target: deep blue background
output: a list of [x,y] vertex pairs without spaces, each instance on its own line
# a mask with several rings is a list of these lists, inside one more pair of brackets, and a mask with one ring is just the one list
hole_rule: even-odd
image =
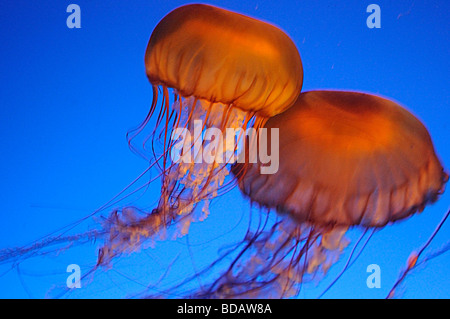
[[[0,248],[24,245],[88,214],[107,201],[146,168],[146,162],[129,151],[125,133],[139,124],[147,113],[152,97],[151,89],[145,76],[143,58],[148,39],[154,27],[163,16],[187,1],[75,1],[81,8],[81,29],[68,29],[66,23],[68,1],[41,0],[37,1],[10,0],[0,2],[0,153],[1,202]],[[433,138],[436,149],[446,168],[450,166],[449,131],[449,40],[449,1],[238,1],[209,1],[216,5],[273,23],[288,32],[301,53],[304,69],[304,91],[321,88],[358,90],[390,97],[408,108],[424,122]],[[119,261],[118,270],[98,274],[72,297],[122,297],[149,284],[152,279],[143,279],[150,273],[159,273],[181,251],[178,262],[190,269],[211,259],[218,247],[241,240],[247,225],[239,219],[248,213],[249,205],[236,190],[213,203],[208,221],[193,226],[189,246],[184,239],[162,244],[159,249],[134,254],[129,264]],[[437,203],[418,215],[376,233],[357,262],[328,293],[326,297],[375,298],[385,297],[411,252],[421,246],[432,232],[449,206],[450,196],[447,192]],[[84,270],[95,262],[96,244],[81,251],[70,248],[64,256],[48,256],[24,263],[19,270],[1,266],[0,297],[44,297],[53,285],[65,285],[67,264],[78,263]],[[450,254],[444,254],[417,270],[407,280],[401,296],[413,298],[450,298]],[[344,257],[319,287],[309,286],[301,292],[300,297],[315,298],[343,267]],[[381,266],[382,284],[380,289],[368,289],[366,266],[373,263]],[[381,29],[368,29],[366,7],[374,2],[381,7]],[[438,249],[449,240],[450,226],[447,222],[430,249]],[[159,189],[156,185],[147,190],[142,202],[150,207],[158,197]],[[200,242],[213,238],[216,245],[196,246],[194,234]],[[354,243],[361,231],[348,234]],[[95,221],[89,220],[86,227],[95,225]]]

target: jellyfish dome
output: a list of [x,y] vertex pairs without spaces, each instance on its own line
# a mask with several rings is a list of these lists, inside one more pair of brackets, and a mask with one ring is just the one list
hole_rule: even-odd
[[279,212],[287,212],[298,221],[324,225],[331,225],[380,227],[422,210],[427,203],[435,201],[448,177],[435,153],[430,135],[422,123],[404,108],[389,100],[364,93],[333,91],[312,91],[301,94],[294,105],[285,112],[270,119],[265,128],[278,128],[280,137],[279,148],[280,165],[277,173],[269,175],[255,174],[255,163],[240,179],[240,186],[243,192],[253,200],[267,207],[277,208]]
[[[151,165],[159,167],[161,179],[161,196],[157,206],[150,215],[137,221],[132,209],[122,212],[121,216],[114,215],[106,227],[111,235],[110,243],[103,251],[102,256],[116,254],[110,252],[129,246],[138,246],[142,238],[147,238],[174,223],[179,232],[175,236],[187,234],[191,221],[204,219],[208,214],[209,201],[218,195],[218,190],[230,184],[224,181],[229,174],[227,166],[235,161],[240,150],[238,146],[244,131],[250,128],[257,130],[270,117],[282,112],[294,103],[301,90],[303,75],[301,59],[294,43],[285,33],[273,25],[236,13],[208,5],[194,4],[180,7],[172,11],[159,22],[151,35],[145,55],[146,74],[153,88],[153,102],[147,118],[135,131],[129,132],[129,146],[149,160]],[[142,133],[151,118],[156,120],[152,133],[143,142],[143,150],[138,150],[134,142]],[[151,142],[150,156],[145,155],[147,141]],[[203,205],[201,211],[195,207]],[[154,117],[155,110],[158,116]]]
[[[326,273],[329,267],[338,260],[340,253],[348,243],[344,236],[350,226],[379,227],[411,215],[437,199],[444,189],[444,185],[448,178],[434,150],[430,135],[422,123],[408,111],[394,102],[380,97],[362,93],[337,91],[312,91],[300,94],[294,105],[284,112],[269,119],[264,126],[269,134],[279,134],[279,168],[275,174],[261,174],[262,162],[249,163],[248,158],[232,166],[232,172],[236,175],[240,189],[251,201],[269,209],[276,209],[281,220],[275,227],[257,234],[251,245],[255,256],[265,256],[264,261],[252,259],[240,261],[241,270],[230,280],[223,278],[223,285],[227,286],[229,295],[248,295],[257,285],[258,291],[256,296],[267,296],[268,290],[277,297],[294,295],[307,279]],[[251,284],[256,278],[263,279]]]
[[169,13],[156,27],[151,36],[145,56],[145,63],[148,79],[152,84],[175,89],[181,97],[193,97],[206,103],[211,110],[218,103],[266,117],[274,116],[288,108],[295,100],[300,92],[303,76],[301,60],[295,44],[284,32],[272,25],[246,16],[208,5],[195,4],[183,6]]

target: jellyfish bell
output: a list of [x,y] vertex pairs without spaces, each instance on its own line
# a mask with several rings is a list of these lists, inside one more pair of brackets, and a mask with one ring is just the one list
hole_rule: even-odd
[[[362,93],[335,91],[312,91],[301,94],[294,105],[285,112],[270,119],[265,126],[270,134],[272,128],[278,128],[280,141],[279,148],[280,163],[278,172],[271,175],[259,175],[255,169],[258,164],[250,165],[244,175],[239,177],[239,186],[244,193],[259,204],[291,214],[297,221],[325,225],[381,227],[389,223],[406,217],[423,209],[425,205],[436,200],[448,178],[435,152],[430,135],[422,123],[408,111],[392,101],[380,97]],[[238,173],[240,163],[233,170]]]
[[272,25],[243,15],[208,5],[195,4],[180,7],[171,12],[161,20],[154,30],[149,41],[145,56],[146,73],[152,85],[160,85],[164,88],[174,88],[181,97],[194,97],[209,104],[212,110],[217,102],[246,112],[252,112],[264,117],[271,117],[287,109],[295,100],[300,92],[303,76],[301,60],[295,44],[284,32]]
[[[264,176],[256,173],[256,165],[250,166],[239,181],[242,191],[253,200],[265,206],[288,212],[301,222],[306,221],[323,224],[344,225],[383,226],[387,223],[407,216],[421,208],[430,201],[434,201],[441,192],[446,175],[434,151],[429,134],[420,121],[407,111],[393,102],[376,96],[352,92],[313,91],[301,94],[295,104],[287,111],[270,119],[265,126],[270,134],[270,128],[278,128],[280,137],[280,168],[276,174]],[[238,173],[240,168],[238,163],[233,170]]]
[[[152,143],[151,163],[160,167],[161,183],[161,196],[158,204],[152,213],[142,218],[129,218],[130,214],[114,215],[106,222],[105,227],[112,236],[102,252],[102,260],[109,260],[105,256],[113,255],[124,247],[140,245],[141,239],[150,237],[157,233],[163,233],[166,226],[176,224],[178,230],[174,236],[185,235],[188,231],[191,221],[204,219],[208,213],[209,200],[217,196],[218,190],[230,184],[223,183],[229,172],[227,166],[238,156],[229,156],[223,161],[218,160],[206,161],[201,158],[202,153],[198,152],[199,144],[213,153],[240,153],[239,143],[217,142],[217,138],[199,141],[208,129],[214,128],[222,133],[228,128],[236,129],[238,140],[247,128],[260,128],[266,119],[287,109],[295,100],[300,93],[303,77],[301,58],[294,43],[283,31],[273,25],[227,10],[207,5],[193,4],[177,8],[164,17],[155,28],[150,38],[145,55],[146,74],[153,88],[153,101],[149,114],[141,126],[129,135],[129,145],[136,151],[133,141],[145,129],[151,118],[155,118],[156,123],[151,134],[146,140]],[[172,158],[173,150],[182,144],[181,158],[186,159],[186,154],[192,153],[191,160],[181,161]],[[190,132],[188,139],[184,134],[179,142],[179,129]],[[200,203],[204,204],[200,213],[196,208]],[[201,134],[193,134],[199,126]],[[154,145],[159,142],[159,151]]]
[[[273,174],[260,174],[261,163],[235,163],[231,172],[237,177],[240,190],[254,202],[269,209],[276,209],[281,216],[284,223],[289,225],[287,231],[275,233],[270,229],[265,235],[272,242],[283,242],[285,245],[255,247],[257,254],[266,254],[265,250],[284,249],[302,244],[302,248],[295,248],[302,253],[286,255],[272,252],[273,256],[283,256],[266,263],[266,267],[260,269],[259,277],[266,277],[265,282],[279,282],[282,278],[286,287],[292,288],[304,281],[306,274],[315,274],[326,271],[337,259],[340,252],[347,243],[343,235],[350,226],[382,227],[387,224],[410,216],[436,200],[443,191],[448,178],[436,154],[428,131],[420,121],[405,109],[392,101],[377,96],[361,93],[337,91],[313,91],[300,94],[294,105],[284,112],[269,119],[264,126],[270,135],[272,129],[279,129],[279,170]],[[283,289],[280,296],[290,290]],[[296,272],[297,278],[291,273]]]

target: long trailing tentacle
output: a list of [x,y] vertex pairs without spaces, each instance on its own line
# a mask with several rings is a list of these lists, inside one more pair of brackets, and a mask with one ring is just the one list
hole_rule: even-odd
[[442,219],[431,235],[423,246],[416,252],[412,252],[409,257],[407,262],[406,267],[401,273],[399,277],[387,295],[386,299],[390,299],[395,297],[395,293],[397,288],[405,279],[410,271],[412,271],[418,264],[418,260],[425,250],[431,243],[449,216],[450,214],[450,208],[444,215]]

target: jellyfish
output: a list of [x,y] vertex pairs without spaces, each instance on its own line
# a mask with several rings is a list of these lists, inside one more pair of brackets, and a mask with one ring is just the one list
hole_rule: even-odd
[[[176,239],[187,234],[192,221],[201,221],[207,217],[211,200],[235,185],[229,173],[229,166],[236,161],[241,150],[245,148],[244,132],[250,129],[257,130],[262,127],[267,119],[284,111],[294,103],[301,90],[303,79],[302,61],[295,45],[288,35],[274,25],[211,5],[193,4],[180,7],[167,14],[157,25],[150,36],[144,59],[147,77],[152,87],[153,99],[147,117],[137,128],[129,132],[127,136],[130,148],[149,162],[148,168],[114,197],[89,215],[38,240],[29,246],[0,250],[0,264],[12,262],[14,267],[26,259],[42,255],[49,251],[62,251],[75,244],[98,242],[100,246],[95,263],[82,279],[89,277],[99,269],[111,269],[114,259],[139,249],[154,245],[157,240]],[[130,205],[122,205],[125,199],[142,190],[144,194],[150,184],[159,181],[161,185],[156,204],[149,209]],[[66,234],[91,217],[95,217],[96,224],[87,230],[72,234]],[[143,181],[148,175],[153,175],[138,188],[137,183]],[[69,290],[64,286],[60,297]],[[222,138],[229,129],[231,133]]]
[[[161,179],[161,194],[159,202],[153,211],[142,218],[138,217],[135,209],[124,209],[120,214],[114,213],[105,223],[105,228],[110,235],[109,241],[99,253],[99,264],[105,263],[124,249],[140,246],[141,242],[157,234],[163,238],[167,236],[166,229],[174,224],[172,238],[188,233],[190,222],[206,219],[210,200],[217,196],[219,190],[231,184],[224,181],[229,174],[227,166],[235,161],[241,148],[243,132],[249,128],[257,130],[263,125],[266,119],[284,111],[294,102],[300,92],[303,78],[301,58],[295,45],[285,33],[273,25],[236,13],[208,5],[194,4],[180,7],[171,12],[160,21],[152,33],[145,54],[146,73],[153,89],[153,100],[149,113],[143,123],[128,135],[130,148],[150,160],[152,166],[159,168]],[[157,121],[151,132],[144,140],[140,149],[134,144],[153,117]],[[196,208],[203,204],[201,211]]]
[[279,134],[279,170],[273,174],[261,174],[262,162],[249,163],[249,159],[232,165],[232,173],[236,176],[241,192],[253,202],[269,211],[273,209],[277,211],[277,220],[269,227],[261,227],[245,238],[247,243],[227,270],[203,292],[203,296],[232,297],[287,297],[296,295],[304,282],[319,278],[338,260],[339,256],[348,243],[345,234],[349,227],[379,228],[422,211],[426,205],[435,201],[444,190],[444,186],[448,178],[436,154],[428,131],[418,119],[401,106],[385,98],[363,93],[338,91],[312,91],[301,93],[292,107],[268,120],[265,125],[268,134]]

